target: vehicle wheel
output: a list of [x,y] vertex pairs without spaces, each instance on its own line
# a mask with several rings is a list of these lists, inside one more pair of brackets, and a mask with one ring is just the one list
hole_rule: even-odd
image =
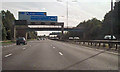
[[22,43],[25,45],[26,45],[26,43]]
[[19,43],[16,43],[16,45],[19,45]]

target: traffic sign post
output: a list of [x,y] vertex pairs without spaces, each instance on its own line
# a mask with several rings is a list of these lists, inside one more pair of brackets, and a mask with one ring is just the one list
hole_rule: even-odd
[[[17,35],[18,37],[22,35],[22,36],[26,37],[26,40],[27,38],[26,35],[27,37],[27,31],[28,29],[32,29],[33,28],[29,28],[28,25],[47,25],[52,26],[50,25],[56,26],[60,26],[61,28],[62,29],[58,28],[53,28],[55,27],[51,28],[50,27],[48,28],[43,29],[45,30],[49,30],[47,29],[52,30],[61,30],[62,35],[61,33],[61,39],[62,39],[64,31],[64,23],[63,22],[61,23],[58,22],[57,16],[47,16],[47,13],[45,12],[19,12],[19,18],[18,19],[20,20],[15,20],[15,23],[16,27],[15,25],[16,32],[19,34]],[[35,30],[42,29],[40,28],[35,28]],[[23,32],[21,33],[18,32],[22,32],[20,31],[24,31],[24,34]]]

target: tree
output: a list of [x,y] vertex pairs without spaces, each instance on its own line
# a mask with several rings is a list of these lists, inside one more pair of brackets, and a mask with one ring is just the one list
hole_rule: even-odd
[[[79,39],[84,39],[82,38],[89,40],[87,39],[99,39],[100,35],[99,37],[100,34],[99,34],[101,31],[102,26],[102,22],[101,21],[96,19],[97,18],[93,18],[93,19],[85,21],[78,23],[80,24],[76,26],[78,27],[82,27],[86,29],[82,32],[78,31],[70,31],[65,35],[68,35],[68,37],[71,36],[76,36],[81,38]],[[85,32],[86,37],[84,38],[83,35]]]
[[2,21],[3,16],[1,12],[0,15],[0,33],[1,31],[0,35],[1,37],[2,35],[1,40],[6,40],[6,36],[7,36],[5,27],[4,26],[2,22]]
[[[13,24],[15,23],[13,23],[15,19],[13,14],[9,11],[7,9],[6,13],[3,9],[1,12],[3,16],[4,14],[4,17],[2,19],[3,26],[3,30],[2,30],[4,34],[3,35],[7,37],[6,38],[7,40],[11,40],[13,36],[12,37],[13,33],[12,31],[13,27]],[[6,33],[4,33],[5,30]],[[5,34],[6,34],[7,35],[5,35]]]
[[[104,17],[104,20],[101,21],[96,19],[97,18],[93,18],[93,19],[81,22],[76,26],[79,27],[84,27],[85,29],[85,31],[81,32],[69,31],[66,35],[65,33],[64,37],[75,36],[79,36],[82,40],[83,38],[86,39],[103,39],[105,35],[111,34],[111,27],[113,30],[113,35],[117,37],[117,39],[120,39],[120,1],[118,2],[116,2],[114,8],[114,10],[112,11],[110,11],[107,13],[106,14]],[[85,35],[85,38],[82,36]],[[112,27],[111,25],[112,22]]]
[[[109,11],[105,16],[103,22],[102,32],[104,33],[102,33],[103,35],[110,34],[111,34],[111,27],[113,30],[113,35],[117,37],[118,40],[120,37],[120,13],[119,15],[120,11],[120,1],[115,3],[114,10],[113,11]],[[111,25],[112,23],[112,27]]]

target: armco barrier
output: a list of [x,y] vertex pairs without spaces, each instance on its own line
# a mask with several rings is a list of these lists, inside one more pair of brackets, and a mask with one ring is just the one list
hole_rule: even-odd
[[78,42],[80,44],[84,44],[82,45],[86,44],[90,46],[96,46],[100,47],[101,46],[106,47],[106,43],[107,44],[109,49],[114,48],[116,49],[114,50],[118,50],[118,49],[120,46],[120,41],[114,40],[76,40],[73,42]]

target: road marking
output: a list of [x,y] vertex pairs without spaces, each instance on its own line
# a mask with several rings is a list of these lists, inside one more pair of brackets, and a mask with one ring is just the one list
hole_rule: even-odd
[[120,55],[118,53],[106,51],[108,53],[110,53],[116,55]]
[[103,50],[98,50],[101,51],[105,51]]
[[31,46],[31,45],[30,44],[30,46]]
[[96,50],[98,50],[97,48]]
[[[119,53],[112,52],[108,51],[105,52],[108,53],[116,55],[119,55]],[[94,50],[94,48],[91,48],[85,47],[86,49],[90,49]],[[100,51],[105,51],[100,49],[95,49],[95,50]]]
[[12,55],[12,53],[9,54],[4,56],[7,57],[8,57]]
[[6,47],[5,45],[4,47]]
[[53,48],[55,48],[54,46]]
[[26,48],[23,48],[24,51]]
[[60,55],[63,55],[63,53],[59,52]]
[[11,47],[9,45],[5,47]]

